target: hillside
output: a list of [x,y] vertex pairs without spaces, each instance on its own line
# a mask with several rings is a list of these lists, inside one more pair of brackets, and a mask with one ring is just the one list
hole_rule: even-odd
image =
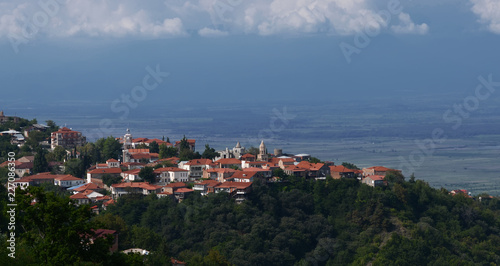
[[[137,247],[152,251],[145,259],[129,259],[127,263],[137,265],[169,265],[172,256],[191,265],[368,265],[439,265],[500,263],[500,200],[493,198],[475,200],[464,195],[450,195],[447,190],[431,188],[426,182],[412,179],[407,181],[392,175],[387,187],[373,188],[352,180],[307,181],[303,179],[288,177],[287,182],[272,184],[255,184],[251,197],[242,204],[237,204],[224,193],[214,194],[205,197],[195,194],[180,204],[168,198],[157,199],[154,195],[144,197],[136,195],[122,197],[104,213],[92,219],[92,223],[118,231],[120,250]],[[33,257],[37,246],[31,244],[21,235],[19,254],[18,263],[35,262],[40,258]],[[2,219],[2,229],[6,226],[5,210]],[[3,191],[2,199],[7,198]]]

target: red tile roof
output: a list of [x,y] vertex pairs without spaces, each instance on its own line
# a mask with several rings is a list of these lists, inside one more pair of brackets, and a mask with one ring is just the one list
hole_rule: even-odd
[[109,163],[110,162],[120,162],[117,160],[112,158],[106,161],[107,162]]
[[149,149],[128,149],[128,151],[130,154],[137,153],[149,153]]
[[240,157],[244,159],[249,158],[255,158],[257,157],[252,154],[248,153],[243,155]]
[[78,194],[75,194],[71,196],[70,195],[70,199],[89,199],[87,196],[81,193],[76,193]]
[[187,163],[184,165],[208,165],[212,163],[212,160],[208,159],[193,159],[195,160],[191,160]]
[[102,169],[95,169],[88,172],[88,173],[93,174],[117,174],[122,173],[122,172],[121,168],[104,168]]
[[220,164],[239,164],[237,165],[241,164],[241,161],[237,159],[233,158],[222,158],[224,159],[220,159],[216,161],[215,162],[215,163]]
[[171,183],[165,186],[166,187],[177,188],[186,187],[186,184],[183,182],[174,182],[176,183]]
[[204,181],[194,184],[196,185],[200,185],[215,186],[221,184],[221,183],[215,180],[204,180]]
[[368,176],[365,178],[369,178],[375,181],[382,181],[384,180],[384,176],[380,175],[370,175],[372,176]]
[[63,176],[59,176],[53,179],[56,179],[54,180],[67,181],[83,181],[83,179],[75,177],[71,175],[61,175]]
[[311,163],[307,161],[301,161],[297,166],[313,171],[316,171],[322,168],[325,165],[322,163]]
[[93,183],[88,183],[75,189],[72,191],[82,192],[80,191],[91,190],[97,190],[102,188],[97,185]]
[[342,165],[337,165],[339,166],[330,166],[330,170],[331,172],[348,173],[355,173],[356,171],[357,170],[346,168],[346,167]]
[[157,185],[152,185],[147,182],[130,182],[128,183],[123,183],[113,184],[112,187],[119,188],[127,188],[125,187],[140,188],[150,190],[154,190],[159,189],[162,187]]
[[253,177],[258,173],[253,171],[248,171],[244,170],[246,171],[238,171],[231,176],[231,178],[245,179],[249,179]]
[[225,182],[215,187],[226,188],[232,188],[241,189],[245,189],[251,186],[253,182]]
[[175,190],[175,193],[188,193],[193,192],[193,190],[188,188],[177,188],[179,189]]

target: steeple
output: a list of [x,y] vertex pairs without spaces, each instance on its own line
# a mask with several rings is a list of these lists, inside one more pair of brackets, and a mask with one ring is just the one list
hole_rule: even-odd
[[238,141],[235,147],[236,148],[241,148],[240,142]]
[[260,154],[267,154],[267,150],[263,140],[262,141],[259,148]]

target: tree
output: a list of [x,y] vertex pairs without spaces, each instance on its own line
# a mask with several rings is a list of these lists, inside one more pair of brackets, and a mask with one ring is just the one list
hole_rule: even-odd
[[149,148],[150,153],[159,153],[159,146],[157,142],[155,141],[154,141],[150,143]]
[[[18,205],[18,212],[16,216],[18,219],[20,236],[19,240],[20,244],[28,247],[31,255],[36,259],[36,264],[43,265],[64,265],[70,262],[102,262],[107,261],[110,255],[107,251],[111,245],[112,237],[95,239],[91,245],[90,242],[91,238],[95,236],[93,229],[95,225],[89,220],[93,215],[89,205],[75,206],[68,197],[60,197],[51,192],[47,193],[42,188],[31,186],[24,190],[17,190],[16,197],[16,202]],[[32,203],[36,198],[36,204]]]
[[24,144],[27,145],[33,150],[37,150],[37,149],[40,145],[39,143],[46,139],[43,133],[39,131],[31,131],[29,134],[29,136]]
[[206,144],[205,147],[205,151],[201,154],[202,158],[209,159],[213,160],[215,158],[221,155],[219,153],[215,151],[215,149],[210,147],[209,144]]
[[309,160],[310,163],[320,163],[323,162],[319,159],[315,157],[311,157]]
[[161,159],[173,157],[178,155],[178,151],[176,148],[172,147],[168,147],[167,145],[163,144],[161,144],[159,148],[159,158]]
[[399,171],[387,171],[384,179],[389,182],[396,183],[400,183],[404,182],[405,178],[401,172]]
[[65,167],[65,173],[68,174],[72,175],[79,178],[83,178],[85,174],[86,170],[86,168],[83,163],[83,161],[79,159],[74,158],[67,161],[66,160]]
[[61,162],[62,161],[66,158],[67,154],[66,150],[61,146],[56,146],[52,152],[54,160],[57,161]]
[[257,156],[258,155],[260,151],[259,148],[253,147],[253,146],[249,148],[247,152],[250,154],[255,155],[253,156]]
[[280,168],[275,168],[277,169],[274,169],[272,173],[274,174],[272,175],[280,178],[286,178],[287,176],[287,175],[284,171],[284,170]]
[[360,170],[357,166],[351,163],[345,162],[343,162],[342,165],[343,166],[349,169],[358,170]]
[[184,134],[183,140],[182,138],[179,144],[179,151],[182,152],[183,150],[190,149],[189,143],[185,135]]
[[122,179],[120,176],[113,176],[108,174],[104,174],[102,177],[102,179],[103,183],[107,185],[109,187],[114,184],[120,183]]
[[38,147],[37,150],[33,163],[33,169],[34,173],[40,173],[49,171],[49,166],[46,158],[47,152],[46,150],[40,147]]
[[150,183],[155,183],[156,181],[156,175],[154,172],[154,168],[152,167],[147,166],[143,168],[142,168],[139,173],[139,177],[146,181]]
[[106,138],[103,144],[102,153],[102,160],[105,161],[112,158],[115,159],[119,159],[120,154],[121,156],[121,151],[122,147],[118,140],[111,136],[107,138]]

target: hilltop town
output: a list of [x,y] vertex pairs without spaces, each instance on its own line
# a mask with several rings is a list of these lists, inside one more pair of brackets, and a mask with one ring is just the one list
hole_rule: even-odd
[[[195,191],[205,195],[212,193],[226,192],[238,202],[244,201],[252,189],[252,184],[257,180],[264,182],[283,182],[285,176],[293,176],[306,179],[325,180],[328,176],[334,179],[347,178],[354,179],[373,187],[386,185],[385,176],[389,173],[401,174],[401,171],[380,166],[359,169],[353,164],[336,165],[332,162],[323,162],[309,154],[284,154],[281,149],[274,149],[273,153],[269,152],[263,140],[257,148],[246,149],[239,142],[232,148],[216,151],[207,144],[202,155],[196,151],[196,140],[184,138],[171,144],[168,138],[154,139],[133,136],[129,129],[122,137],[103,140],[111,143],[113,151],[99,159],[93,158],[89,164],[88,148],[96,146],[89,146],[83,133],[64,127],[50,132],[50,139],[40,139],[38,148],[47,147],[48,154],[42,159],[46,172],[41,172],[36,165],[40,160],[35,160],[35,155],[22,156],[15,161],[15,171],[18,177],[13,183],[21,189],[46,183],[53,184],[74,193],[71,197],[78,204],[92,204],[97,211],[113,203],[124,194],[135,193],[146,195],[155,194],[159,197],[173,197],[180,202]],[[37,124],[25,126],[21,132],[11,129],[0,132],[1,135],[11,137],[10,143],[21,148],[29,143],[30,136],[38,132],[46,132],[50,126]],[[84,167],[85,175],[71,170],[71,164],[78,162],[88,162]],[[1,112],[0,121],[10,121]],[[5,167],[9,163],[5,160],[0,167]],[[63,154],[56,156],[47,156],[51,153]],[[16,118],[13,122],[18,123],[20,118]]]

